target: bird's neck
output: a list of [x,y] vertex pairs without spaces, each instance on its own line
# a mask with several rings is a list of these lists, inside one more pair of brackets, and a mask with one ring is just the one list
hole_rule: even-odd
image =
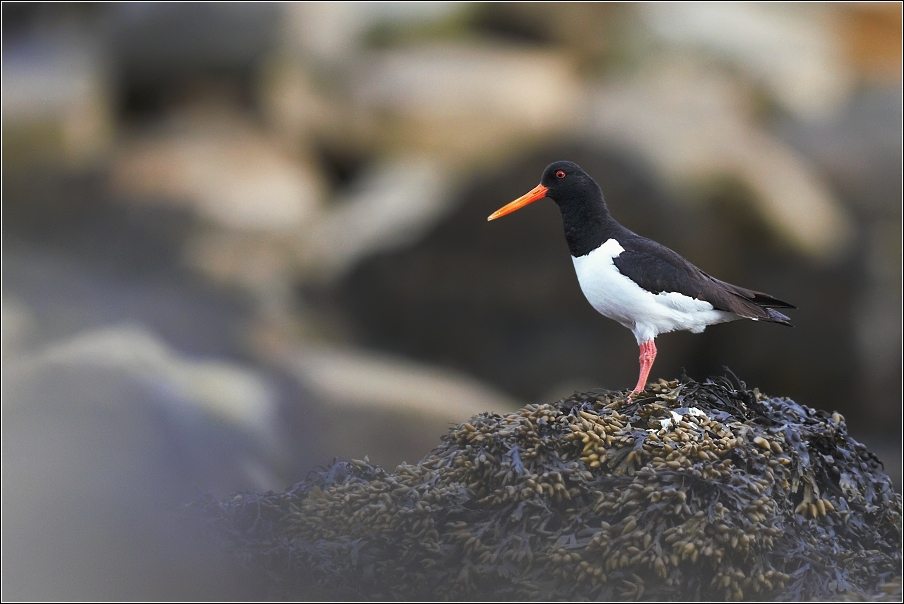
[[576,258],[588,254],[610,238],[619,226],[610,215],[604,200],[601,195],[598,200],[591,200],[559,205],[562,215],[566,240],[572,256]]

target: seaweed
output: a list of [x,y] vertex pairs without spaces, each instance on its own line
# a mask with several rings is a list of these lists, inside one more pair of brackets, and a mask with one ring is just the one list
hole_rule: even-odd
[[337,460],[283,493],[244,493],[223,501],[209,499],[195,504],[212,538],[270,586],[269,597],[420,600],[487,599],[688,600],[901,598],[902,501],[875,456],[848,435],[844,417],[750,390],[737,379],[718,378],[699,383],[683,377],[682,381],[660,382],[628,401],[625,392],[593,391],[548,404],[529,405],[509,415],[482,414],[449,430],[441,444],[417,464],[401,464],[391,473],[364,461]]

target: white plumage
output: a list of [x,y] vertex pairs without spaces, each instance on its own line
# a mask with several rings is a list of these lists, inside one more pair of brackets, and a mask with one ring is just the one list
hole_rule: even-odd
[[625,250],[615,239],[609,239],[595,250],[581,257],[572,257],[579,283],[583,293],[594,309],[607,317],[617,321],[633,332],[638,344],[651,340],[659,334],[679,330],[688,330],[694,333],[701,333],[708,325],[741,319],[739,315],[729,312],[717,310],[708,302],[674,292],[651,293],[620,273],[612,260]]

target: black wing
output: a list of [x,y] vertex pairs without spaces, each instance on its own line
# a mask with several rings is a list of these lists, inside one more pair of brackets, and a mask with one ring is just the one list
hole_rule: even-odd
[[621,273],[651,293],[674,292],[711,303],[715,309],[734,313],[744,317],[790,325],[790,319],[772,308],[796,308],[790,304],[763,293],[732,285],[711,277],[673,251],[653,241],[633,234],[622,241],[623,252],[612,260]]

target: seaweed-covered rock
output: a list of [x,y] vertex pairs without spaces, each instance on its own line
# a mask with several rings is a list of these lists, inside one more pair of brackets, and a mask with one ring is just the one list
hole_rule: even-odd
[[270,585],[269,596],[392,599],[733,599],[811,599],[900,596],[902,501],[875,457],[847,434],[844,418],[719,380],[659,382],[629,402],[625,392],[585,392],[551,404],[529,405],[509,415],[482,414],[448,431],[441,445],[417,464],[402,464],[390,473],[363,461],[337,461],[284,493],[242,494],[223,502],[210,500],[198,506],[216,538]]

